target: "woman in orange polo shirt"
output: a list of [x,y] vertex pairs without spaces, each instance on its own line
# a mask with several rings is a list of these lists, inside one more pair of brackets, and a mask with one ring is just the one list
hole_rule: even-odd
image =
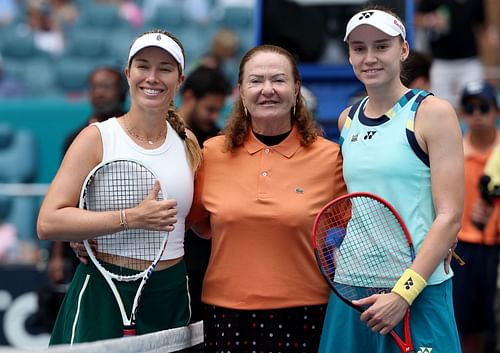
[[309,238],[315,215],[325,203],[345,192],[338,145],[322,137],[301,95],[301,81],[296,63],[290,53],[278,46],[262,45],[248,51],[240,63],[238,85],[240,94],[223,135],[206,141],[203,150],[203,164],[196,177],[195,194],[191,217],[200,236],[212,238],[212,251],[204,281],[202,300],[205,304],[204,326],[206,352],[224,351],[247,352],[317,352],[329,290],[317,266]]

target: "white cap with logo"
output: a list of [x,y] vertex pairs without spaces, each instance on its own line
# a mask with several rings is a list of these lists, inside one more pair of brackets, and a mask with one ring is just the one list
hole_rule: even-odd
[[141,50],[147,47],[158,47],[166,51],[173,56],[174,59],[180,64],[182,72],[180,73],[184,73],[185,67],[184,58],[181,47],[170,37],[162,33],[148,33],[143,35],[135,40],[130,49],[128,57],[128,64],[129,64],[134,55]]
[[372,26],[385,33],[390,36],[401,36],[406,41],[406,31],[404,25],[394,16],[384,11],[378,10],[366,10],[358,13],[351,18],[347,25],[344,41],[347,41],[349,34],[357,27],[364,24]]

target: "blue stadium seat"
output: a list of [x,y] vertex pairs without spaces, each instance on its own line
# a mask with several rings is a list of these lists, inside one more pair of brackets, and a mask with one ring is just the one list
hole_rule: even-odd
[[[0,182],[5,183],[21,183],[34,181],[37,167],[37,149],[34,136],[28,131],[20,130],[16,130],[9,125],[0,122]],[[5,222],[11,223],[16,227],[19,239],[31,241],[35,239],[35,227],[38,201],[29,197],[16,197],[8,198],[2,195],[1,207]]]
[[85,58],[101,58],[107,55],[107,47],[110,43],[109,30],[98,28],[79,27],[67,34],[67,46],[64,55],[67,56]]
[[56,68],[57,84],[62,91],[67,94],[85,92],[87,85],[87,81],[93,68],[99,65],[97,61],[67,57],[62,57],[57,62]]
[[186,26],[189,26],[189,19],[185,16],[182,4],[169,4],[167,5],[163,5],[158,7],[155,15],[149,22],[145,24],[145,30],[155,29],[159,28],[171,32],[175,34],[180,30]]
[[218,22],[218,26],[223,26],[235,29],[240,28],[251,28],[253,24],[253,12],[252,8],[248,7],[238,6],[229,6],[225,8],[222,17]]
[[210,40],[211,38],[207,36],[205,32],[200,31],[198,28],[193,27],[187,28],[180,29],[173,34],[182,42],[185,51],[187,64],[188,66],[192,64],[198,60],[200,56],[207,51],[210,45]]
[[29,95],[35,97],[54,97],[59,96],[60,92],[57,86],[57,78],[53,60],[41,59],[34,59],[25,61],[25,67],[23,71],[23,76],[22,78]]
[[19,31],[15,28],[12,28],[12,30],[7,31],[1,35],[6,37],[4,37],[1,43],[0,51],[4,58],[21,59],[29,58],[40,53],[35,46],[33,36],[29,32],[25,32]]
[[75,28],[79,27],[96,28],[112,30],[127,23],[120,16],[119,8],[117,4],[112,4],[86,3],[84,7],[82,7],[79,19],[75,25]]
[[0,123],[0,178],[5,182],[28,182],[34,180],[36,172],[36,150],[34,137],[30,132],[23,130],[16,130],[9,125],[4,123]]
[[136,33],[129,29],[121,28],[114,31],[108,35],[109,39],[109,43],[105,44],[107,45],[108,57],[113,60],[113,65],[122,68],[124,68],[127,60],[129,49],[131,42],[136,38]]

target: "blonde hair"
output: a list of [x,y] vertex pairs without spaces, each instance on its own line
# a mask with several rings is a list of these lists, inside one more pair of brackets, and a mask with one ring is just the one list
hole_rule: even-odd
[[[297,126],[299,131],[301,145],[307,146],[313,143],[318,137],[323,135],[322,131],[317,125],[310,110],[306,106],[300,90],[300,86],[301,80],[297,65],[292,55],[287,51],[280,47],[272,45],[260,45],[249,50],[242,58],[239,68],[238,83],[241,85],[243,78],[245,65],[252,57],[259,53],[266,52],[275,53],[284,56],[290,64],[292,71],[293,81],[299,83],[299,91],[296,99],[295,108],[290,112],[292,124]],[[245,110],[241,97],[239,97],[236,102],[230,116],[224,129],[225,141],[225,150],[232,151],[242,145],[251,125],[251,118]]]
[[[178,112],[173,100],[172,99],[169,106],[166,119],[178,134],[184,141],[187,147],[188,157],[192,170],[196,171],[201,163],[201,152],[198,143],[190,138],[187,138],[185,122]],[[169,37],[177,43],[181,49],[185,60],[185,50],[180,40],[171,33],[160,29],[156,29],[143,33],[136,38],[139,38],[144,35],[152,33],[160,33]],[[178,67],[179,77],[182,72],[181,66],[178,62]],[[134,58],[132,57],[129,63],[129,69]]]

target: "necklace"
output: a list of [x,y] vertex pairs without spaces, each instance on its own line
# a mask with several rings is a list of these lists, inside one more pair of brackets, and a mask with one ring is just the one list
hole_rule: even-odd
[[127,121],[124,117],[124,125],[126,130],[128,134],[138,140],[147,142],[150,145],[152,145],[158,141],[166,136],[166,124],[165,127],[156,137],[152,138],[141,136],[137,134],[132,130],[128,127]]

